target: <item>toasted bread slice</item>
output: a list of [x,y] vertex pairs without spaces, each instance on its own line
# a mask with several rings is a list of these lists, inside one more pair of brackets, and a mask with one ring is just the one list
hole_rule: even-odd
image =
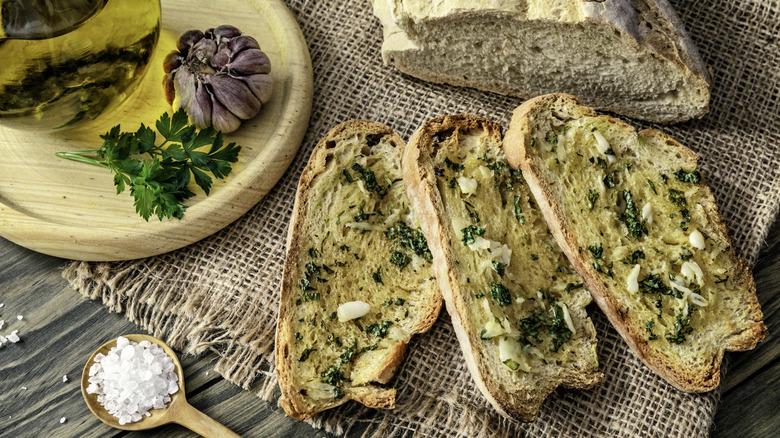
[[283,276],[276,339],[276,368],[282,395],[280,404],[289,415],[303,420],[321,411],[354,400],[373,408],[393,408],[396,390],[385,386],[403,359],[405,348],[412,335],[427,331],[435,321],[441,308],[441,298],[434,281],[430,252],[407,202],[401,175],[400,159],[405,143],[390,128],[379,123],[355,120],[338,125],[319,142],[301,176],[287,241],[288,249]]
[[384,27],[383,60],[407,74],[429,81],[469,87],[525,98],[556,92],[574,93],[589,105],[640,119],[670,123],[701,117],[707,113],[710,97],[710,76],[689,36],[667,0],[555,0],[517,1],[495,0],[441,0],[433,3],[428,0],[373,0],[374,12]]
[[523,421],[532,421],[545,398],[559,386],[588,389],[604,378],[598,370],[595,331],[584,307],[592,300],[580,279],[556,244],[518,171],[510,171],[501,148],[501,127],[494,122],[474,115],[439,116],[424,124],[410,139],[403,160],[404,180],[409,198],[430,246],[437,279],[470,371],[478,387],[489,401],[502,415]]
[[665,134],[654,130],[637,131],[617,119],[598,115],[590,108],[581,106],[573,95],[553,94],[529,100],[516,109],[503,144],[511,167],[520,167],[559,244],[583,278],[600,307],[637,356],[655,372],[682,391],[697,392],[710,391],[719,385],[720,366],[724,351],[750,350],[767,334],[756,295],[754,281],[744,261],[736,255],[716,203],[697,166],[698,156]]

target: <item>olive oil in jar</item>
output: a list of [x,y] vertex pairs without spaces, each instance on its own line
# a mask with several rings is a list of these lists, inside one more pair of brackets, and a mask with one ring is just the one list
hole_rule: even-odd
[[160,0],[0,0],[0,113],[0,124],[21,129],[45,130],[65,128],[96,117],[100,114],[111,110],[132,93],[145,73],[158,39],[160,30]]

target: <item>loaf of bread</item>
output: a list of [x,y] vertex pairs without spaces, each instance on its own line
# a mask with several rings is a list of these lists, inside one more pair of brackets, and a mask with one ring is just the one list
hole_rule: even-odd
[[503,415],[523,421],[532,421],[545,398],[558,387],[589,388],[604,379],[598,369],[595,331],[585,309],[592,300],[581,280],[558,247],[519,172],[509,169],[501,145],[501,127],[494,122],[474,115],[439,116],[420,127],[410,140],[403,158],[403,173],[408,195],[428,242],[432,254],[436,277],[469,369],[478,387],[493,406]]
[[590,106],[645,120],[670,123],[701,117],[707,112],[710,96],[710,77],[689,37],[667,0],[444,0],[433,2],[426,0],[372,0],[375,14],[384,27],[383,60],[405,73],[427,81],[464,86],[525,98],[556,92],[572,93]]
[[282,283],[276,340],[276,368],[282,395],[280,404],[289,415],[298,419],[305,419],[323,410],[354,400],[374,408],[393,408],[396,390],[385,386],[402,360],[407,343],[412,335],[427,331],[435,321],[441,307],[441,298],[433,278],[432,257],[405,195],[400,164],[404,143],[391,129],[379,123],[364,121],[350,121],[335,127],[319,142],[301,176],[287,242],[288,248]]
[[637,131],[617,119],[598,115],[590,108],[580,105],[574,96],[555,94],[529,100],[516,109],[503,144],[511,167],[521,169],[558,243],[582,277],[600,307],[637,356],[655,372],[681,390],[693,392],[710,391],[719,385],[720,365],[724,352],[752,349],[766,334],[752,276],[743,260],[736,255],[716,203],[697,166],[698,156],[665,134],[654,130]]

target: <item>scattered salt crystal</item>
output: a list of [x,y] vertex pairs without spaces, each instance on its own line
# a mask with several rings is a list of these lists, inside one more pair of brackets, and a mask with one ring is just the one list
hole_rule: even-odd
[[66,376],[68,375],[63,375],[62,380],[63,383],[65,383],[69,381],[68,377]]
[[60,424],[62,424],[66,422],[67,420],[67,418],[66,417],[62,417],[59,421]]
[[7,340],[11,342],[12,343],[16,343],[20,341],[20,337],[17,335],[18,331],[19,330],[13,330],[10,335],[7,336]]
[[17,315],[17,319],[20,320],[24,319],[23,318],[23,316],[21,315]]
[[4,320],[0,320],[0,329],[2,329],[5,323],[5,321]]
[[0,308],[3,308],[4,307],[4,303],[0,303]]
[[27,390],[27,387],[23,386],[20,388],[23,390]]
[[172,359],[158,345],[145,341],[138,343],[133,342],[124,337],[118,337],[116,346],[105,355],[99,353],[94,359],[94,364],[90,367],[87,394],[97,394],[97,399],[107,410],[110,414],[118,418],[121,425],[141,420],[145,416],[150,416],[149,409],[163,409],[171,399],[170,395],[179,391],[178,380]]

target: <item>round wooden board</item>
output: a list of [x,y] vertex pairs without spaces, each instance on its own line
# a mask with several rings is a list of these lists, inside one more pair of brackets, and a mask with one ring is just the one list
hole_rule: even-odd
[[[301,143],[308,124],[312,99],[312,67],[305,41],[296,21],[280,0],[162,0],[162,34],[149,69],[137,91],[117,110],[81,127],[54,133],[28,132],[0,127],[0,235],[18,244],[39,252],[71,259],[97,261],[134,259],[156,255],[183,247],[216,232],[238,218],[258,202],[272,188],[288,167]],[[117,195],[110,172],[103,168],[57,158],[54,152],[96,149],[103,143],[99,136],[120,122],[124,131],[134,131],[143,123],[151,126],[161,114],[171,110],[162,94],[162,59],[174,48],[177,37],[184,31],[196,28],[203,30],[229,23],[256,38],[272,62],[273,96],[254,119],[244,122],[239,130],[225,136],[225,142],[235,142],[242,146],[238,162],[233,165],[233,172],[224,180],[216,180],[208,198],[197,186],[192,190],[198,195],[186,201],[187,209],[183,218],[159,221],[154,216],[147,223],[135,212],[131,195],[127,192]]]

